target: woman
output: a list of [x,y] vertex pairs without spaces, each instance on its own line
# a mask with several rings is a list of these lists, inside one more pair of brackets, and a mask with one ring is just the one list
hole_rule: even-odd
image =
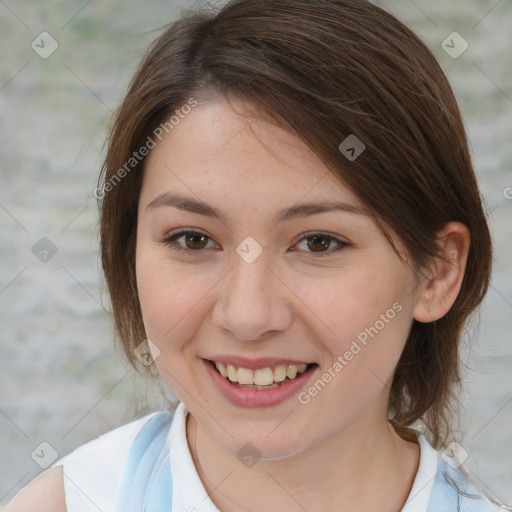
[[9,510],[69,510],[161,511],[366,510],[420,512],[501,510],[470,482],[461,467],[466,452],[454,439],[451,427],[460,362],[458,346],[466,320],[482,301],[489,284],[492,255],[490,237],[457,103],[442,71],[429,50],[407,27],[378,7],[361,0],[233,0],[217,12],[198,11],[172,24],[149,49],[115,118],[98,194],[101,201],[101,259],[111,297],[116,329],[128,359],[138,369],[160,374],[181,402],[175,411],[154,413],[108,433],[68,454],[15,497]]

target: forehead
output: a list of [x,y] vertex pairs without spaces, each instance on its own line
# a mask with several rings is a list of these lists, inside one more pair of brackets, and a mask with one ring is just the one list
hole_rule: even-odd
[[253,106],[243,101],[230,99],[229,104],[226,99],[197,105],[166,133],[151,151],[146,162],[143,195],[161,193],[163,188],[177,188],[198,193],[207,189],[213,193],[217,188],[219,192],[245,194],[247,199],[274,197],[279,194],[283,199],[298,201],[304,196],[350,201],[361,206],[357,199],[332,173],[316,154],[296,135],[259,115]]

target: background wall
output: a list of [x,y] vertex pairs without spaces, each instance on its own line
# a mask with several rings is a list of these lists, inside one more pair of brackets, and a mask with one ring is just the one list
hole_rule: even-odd
[[[50,460],[56,451],[60,457],[100,434],[164,406],[158,385],[152,385],[136,375],[115,351],[110,320],[102,304],[108,305],[108,299],[102,290],[99,270],[96,202],[92,194],[104,153],[103,144],[112,112],[116,109],[147,44],[160,33],[159,29],[193,4],[188,1],[151,0],[143,3],[132,0],[90,1],[84,0],[39,2],[0,0],[0,250],[1,254],[0,285],[0,506],[41,471],[41,465]],[[512,345],[510,335],[512,308],[512,177],[512,69],[509,50],[512,44],[512,5],[510,0],[394,0],[377,2],[415,30],[437,56],[450,79],[461,107],[472,143],[474,161],[490,212],[496,252],[494,279],[482,310],[480,331],[464,345],[465,381],[466,467],[488,484],[489,492],[512,504]]]

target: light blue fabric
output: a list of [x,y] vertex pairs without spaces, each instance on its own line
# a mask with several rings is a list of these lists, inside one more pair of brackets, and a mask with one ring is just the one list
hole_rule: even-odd
[[174,414],[162,412],[152,417],[140,432],[130,448],[115,503],[114,512],[171,512],[172,502],[172,491],[173,487],[169,455],[169,449],[166,449],[166,442]]
[[[114,512],[172,512],[172,494],[173,486],[169,456],[169,450],[165,445],[174,414],[162,412],[155,415],[140,432],[130,449],[115,503]],[[493,512],[502,510],[480,494],[474,487],[468,484],[460,471],[451,467],[438,452],[438,465],[426,512]]]
[[462,473],[457,469],[449,465],[438,452],[438,464],[435,478],[427,508],[427,512],[494,512],[498,510],[504,510],[495,505],[470,484],[466,480]]

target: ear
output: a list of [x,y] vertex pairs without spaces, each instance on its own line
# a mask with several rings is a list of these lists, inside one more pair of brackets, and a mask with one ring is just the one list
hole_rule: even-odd
[[438,241],[439,255],[433,262],[428,274],[421,283],[418,290],[417,299],[413,312],[413,316],[418,322],[428,323],[442,318],[450,309],[458,296],[464,276],[470,244],[470,234],[468,229],[464,224],[457,222],[449,222],[438,234]]

